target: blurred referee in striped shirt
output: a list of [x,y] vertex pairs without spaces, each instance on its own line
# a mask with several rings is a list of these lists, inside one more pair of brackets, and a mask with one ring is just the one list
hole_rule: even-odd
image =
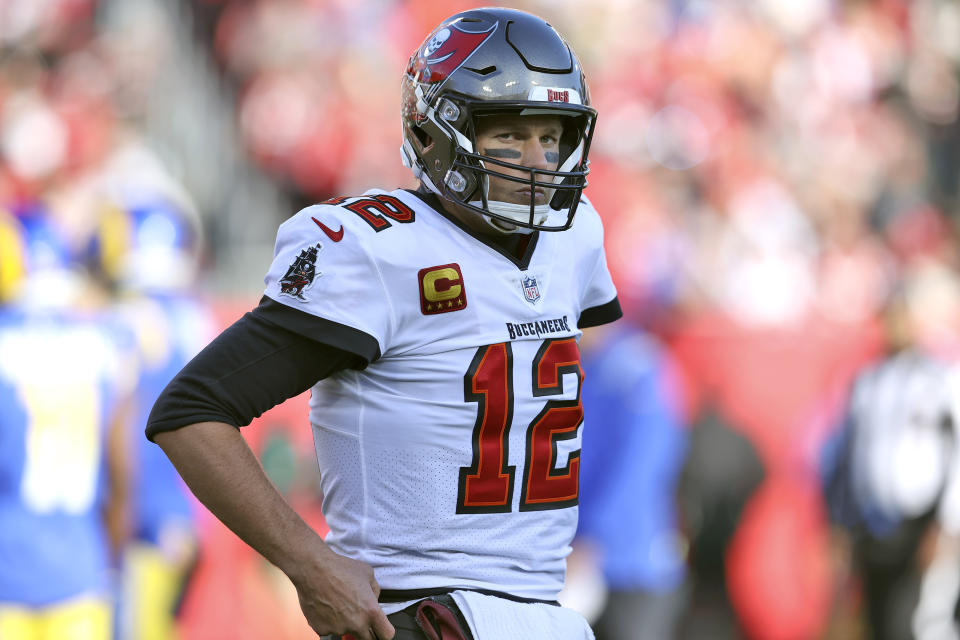
[[831,518],[836,524],[853,573],[853,583],[858,583],[862,594],[864,637],[879,640],[908,638],[946,640],[958,638],[957,608],[960,579],[960,460],[956,364],[951,362],[960,307],[956,275],[940,264],[926,264],[911,270],[892,299],[884,316],[889,348],[886,358],[865,368],[857,377],[851,390],[842,426],[824,447],[823,466],[826,493]]

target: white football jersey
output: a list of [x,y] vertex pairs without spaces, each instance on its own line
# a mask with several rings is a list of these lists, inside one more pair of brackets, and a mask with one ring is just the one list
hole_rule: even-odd
[[370,563],[383,590],[458,588],[489,589],[533,599],[555,599],[563,585],[566,555],[577,524],[579,454],[583,416],[579,395],[583,375],[579,365],[579,328],[612,321],[621,315],[602,247],[602,226],[595,209],[584,199],[569,231],[534,233],[524,259],[513,258],[476,238],[413,192],[374,190],[355,198],[339,198],[301,210],[281,226],[264,294],[317,320],[294,329],[362,356],[371,363],[363,370],[345,370],[313,386],[310,415],[322,480],[324,514],[331,529],[327,542],[336,552]]

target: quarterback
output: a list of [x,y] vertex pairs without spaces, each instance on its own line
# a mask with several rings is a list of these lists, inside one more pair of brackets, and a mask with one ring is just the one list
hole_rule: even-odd
[[[610,322],[622,315],[603,252],[600,219],[585,196],[588,153],[596,117],[578,60],[561,36],[545,21],[525,12],[494,8],[459,12],[437,27],[412,56],[402,82],[403,159],[421,182],[420,190],[379,190],[335,198],[302,210],[281,225],[261,304],[220,335],[171,382],[152,411],[146,434],[165,450],[193,491],[216,516],[284,572],[296,586],[305,617],[318,634],[359,639],[577,639],[593,637],[584,618],[556,603],[577,521],[579,457],[583,417],[578,342],[582,328]],[[273,489],[237,430],[265,410],[311,387],[310,413],[330,534],[322,541]]]

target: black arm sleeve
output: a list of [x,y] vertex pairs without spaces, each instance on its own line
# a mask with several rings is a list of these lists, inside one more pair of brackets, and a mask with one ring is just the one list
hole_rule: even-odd
[[351,351],[337,348],[272,323],[259,307],[245,315],[222,333],[182,369],[166,387],[152,409],[146,428],[146,436],[152,440],[157,433],[174,430],[194,423],[210,421],[224,422],[237,427],[244,426],[274,406],[305,391],[318,381],[344,369],[361,369],[368,363],[367,359]]
[[578,323],[578,328],[586,328],[600,325],[612,322],[622,317],[623,313],[617,296],[609,302],[599,306],[590,308],[582,311]]

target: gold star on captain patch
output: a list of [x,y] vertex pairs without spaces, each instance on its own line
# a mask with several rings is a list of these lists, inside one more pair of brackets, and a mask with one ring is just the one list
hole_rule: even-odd
[[450,308],[452,307],[452,301],[448,301],[447,303],[447,307]]

